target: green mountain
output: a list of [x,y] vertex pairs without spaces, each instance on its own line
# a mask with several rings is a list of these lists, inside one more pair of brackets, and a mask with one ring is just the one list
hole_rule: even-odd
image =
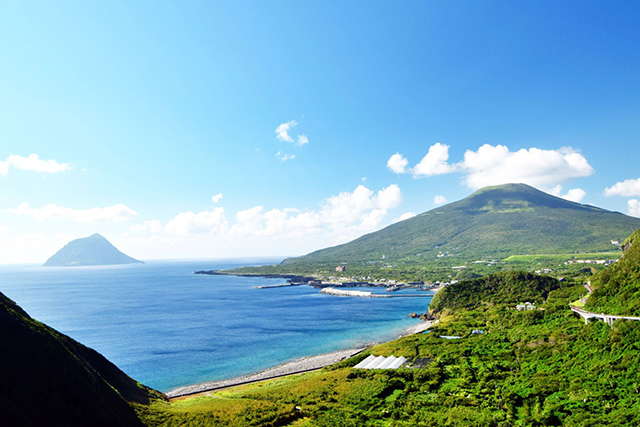
[[608,267],[593,278],[591,282],[594,292],[588,299],[586,308],[591,311],[611,314],[636,316],[640,316],[640,229],[627,238],[623,245],[624,255],[618,262]]
[[129,377],[96,351],[86,347],[67,336],[33,319],[15,303],[0,293],[0,378],[0,424],[10,426],[142,426],[131,403],[148,404],[152,399],[162,398],[161,394],[141,385]]
[[74,240],[70,242],[52,256],[45,262],[44,266],[81,266],[104,265],[111,265],[137,263],[142,263],[142,262],[126,255],[113,246],[106,238],[97,233],[87,237]]
[[472,260],[480,258],[502,258],[516,254],[547,254],[610,251],[614,248],[610,240],[618,240],[627,236],[640,226],[640,219],[592,206],[571,202],[548,194],[524,184],[508,184],[480,189],[465,199],[437,208],[414,217],[391,225],[379,231],[365,235],[348,243],[314,252],[302,257],[284,260],[284,264],[316,264],[349,261],[374,261],[382,258],[399,260],[408,258],[426,262],[435,260],[439,254],[455,256],[459,260]]

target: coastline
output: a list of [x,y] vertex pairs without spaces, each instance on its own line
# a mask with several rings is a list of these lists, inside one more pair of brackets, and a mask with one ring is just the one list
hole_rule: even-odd
[[316,370],[349,358],[367,349],[368,347],[361,348],[342,350],[316,355],[299,358],[264,370],[253,374],[245,375],[225,380],[207,382],[203,383],[180,387],[165,393],[165,395],[172,399],[216,390],[229,387],[271,379]]
[[[224,380],[214,381],[179,387],[165,393],[165,395],[171,399],[177,399],[227,388],[251,383],[314,371],[352,357],[379,343],[375,343],[359,348],[342,350],[299,358],[294,360],[271,367],[253,374],[244,375]],[[400,338],[423,332],[437,324],[439,320],[426,320],[405,329],[398,338]]]

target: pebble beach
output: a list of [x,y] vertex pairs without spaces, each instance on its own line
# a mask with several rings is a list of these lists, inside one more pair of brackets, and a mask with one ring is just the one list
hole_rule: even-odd
[[[358,354],[367,349],[368,347],[343,350],[296,359],[267,369],[253,374],[241,376],[224,380],[208,382],[192,385],[177,388],[165,393],[169,398],[174,398],[212,391],[234,386],[306,372],[316,370],[334,364]],[[408,328],[403,332],[402,336],[406,336],[423,332],[427,330],[438,322],[437,320],[428,320]]]

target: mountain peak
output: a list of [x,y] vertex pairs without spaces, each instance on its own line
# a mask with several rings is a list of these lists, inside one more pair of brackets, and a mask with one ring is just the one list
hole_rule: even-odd
[[595,211],[604,212],[604,210],[590,205],[585,205],[567,200],[544,192],[526,184],[518,183],[513,183],[502,185],[483,187],[461,201],[446,205],[452,208],[464,209],[496,213],[533,211],[536,208],[570,209],[575,210]]
[[588,205],[572,202],[552,195],[525,184],[515,183],[481,188],[464,199],[436,208],[361,237],[349,243],[317,251],[300,258],[288,259],[286,263],[361,261],[376,261],[382,259],[414,259],[420,262],[433,262],[440,256],[454,256],[461,261],[485,258],[500,258],[520,254],[552,254],[586,252],[602,252],[612,250],[611,240],[619,240],[640,227],[640,219]]
[[106,238],[96,233],[88,237],[76,239],[70,242],[57,252],[45,262],[44,266],[69,266],[112,265],[136,263],[142,263],[142,262],[126,255],[113,246]]

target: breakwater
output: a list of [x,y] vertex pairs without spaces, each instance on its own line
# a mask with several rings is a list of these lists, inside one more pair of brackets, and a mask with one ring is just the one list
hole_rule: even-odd
[[320,290],[321,294],[322,293],[339,296],[359,297],[374,298],[390,298],[390,295],[385,295],[373,294],[372,292],[364,291],[347,290],[331,288],[332,287],[325,287]]
[[252,288],[257,289],[270,289],[277,288],[290,287],[295,286],[306,285],[306,283],[284,283],[280,284],[272,285],[267,285],[255,286]]

